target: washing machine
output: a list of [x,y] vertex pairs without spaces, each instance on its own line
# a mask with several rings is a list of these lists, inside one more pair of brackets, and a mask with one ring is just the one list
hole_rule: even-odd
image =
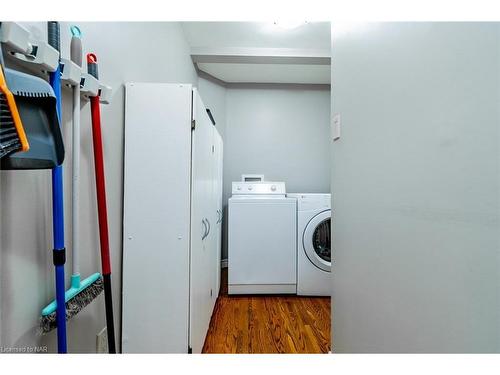
[[296,199],[286,197],[285,182],[258,182],[239,181],[232,184],[232,196],[228,202],[228,294],[296,294],[296,273],[297,247],[296,222],[297,216]]
[[297,295],[323,296],[331,296],[331,194],[287,194],[288,197],[297,199]]

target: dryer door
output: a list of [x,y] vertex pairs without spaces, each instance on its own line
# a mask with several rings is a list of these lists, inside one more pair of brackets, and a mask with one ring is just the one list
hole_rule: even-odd
[[322,270],[329,272],[331,271],[331,210],[327,210],[318,214],[311,219],[304,230],[303,239],[303,248],[309,260],[317,267]]

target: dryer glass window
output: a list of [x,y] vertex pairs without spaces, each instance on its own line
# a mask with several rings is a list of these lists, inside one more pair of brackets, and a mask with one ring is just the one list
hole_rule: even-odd
[[322,259],[327,262],[331,262],[331,219],[329,218],[319,223],[314,232],[313,237],[313,243],[314,249],[317,255]]

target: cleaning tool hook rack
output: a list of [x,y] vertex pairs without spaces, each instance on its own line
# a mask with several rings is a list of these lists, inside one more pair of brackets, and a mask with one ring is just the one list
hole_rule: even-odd
[[83,98],[88,100],[91,97],[97,96],[99,93],[99,82],[96,78],[91,75],[87,73],[82,73],[81,76],[81,81],[80,86],[81,94]]
[[30,33],[28,30],[17,23],[13,22],[2,22],[2,30],[0,40],[3,44],[5,44],[11,53],[17,52],[15,53],[31,54],[33,47],[30,42]]
[[100,103],[104,104],[108,104],[111,102],[112,90],[110,86],[102,84],[94,77],[88,73],[82,73],[80,86],[81,90],[81,95],[84,99],[88,100],[92,97],[99,96]]
[[8,56],[16,60],[22,66],[36,73],[48,73],[53,72],[57,69],[59,61],[59,52],[45,41],[37,40],[32,40],[30,32],[26,28],[15,22],[2,22],[2,30],[1,41],[4,46]]
[[[37,40],[33,40],[29,30],[16,22],[2,22],[2,27],[0,37],[0,41],[8,56],[21,66],[35,73],[48,73],[53,72],[57,69],[59,61],[59,52],[45,41]],[[101,104],[110,104],[113,89],[109,86],[101,83],[91,75],[82,71],[82,68],[69,59],[62,58],[60,61],[61,71],[61,79],[64,87],[73,87],[79,83],[82,98],[86,100],[93,96],[99,96]]]
[[65,86],[65,87],[70,88],[79,84],[81,97],[86,100],[94,96],[99,96],[101,104],[109,104],[111,100],[112,88],[99,82],[95,77],[87,73],[83,73],[81,68],[76,64],[70,60],[66,59],[61,59],[61,79]]
[[63,83],[66,87],[73,87],[80,84],[81,80],[82,70],[77,64],[68,59],[62,58],[60,63],[61,65],[61,79]]
[[111,101],[112,92],[112,88],[109,86],[102,84],[100,84],[99,87],[99,95],[100,103],[105,104],[109,104]]

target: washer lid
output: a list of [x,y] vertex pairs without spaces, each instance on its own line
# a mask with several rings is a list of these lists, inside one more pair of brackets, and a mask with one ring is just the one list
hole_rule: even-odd
[[305,229],[303,235],[303,249],[306,255],[313,265],[324,271],[331,272],[331,210],[326,210],[320,213],[319,213],[310,220]]

